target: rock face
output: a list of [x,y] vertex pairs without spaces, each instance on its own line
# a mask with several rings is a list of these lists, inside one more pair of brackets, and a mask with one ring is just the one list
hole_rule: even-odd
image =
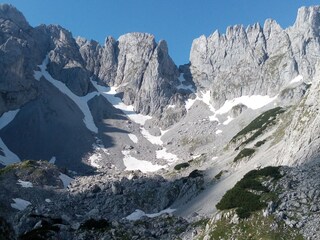
[[37,84],[34,80],[33,72],[48,53],[49,61],[48,70],[53,77],[63,82],[74,93],[79,96],[83,96],[95,89],[89,81],[90,77],[97,81],[103,82],[111,86],[122,86],[118,91],[123,91],[123,102],[129,105],[134,105],[136,111],[146,114],[156,114],[160,115],[164,107],[169,104],[175,93],[174,83],[179,75],[178,70],[168,53],[167,44],[163,40],[157,44],[153,35],[140,33],[130,33],[120,37],[118,42],[111,37],[107,38],[104,46],[100,46],[97,42],[79,38],[75,40],[70,32],[59,26],[51,25],[47,26],[43,25],[36,28],[31,27],[20,12],[10,5],[1,5],[0,12],[1,29],[0,34],[1,74],[2,78],[0,82],[1,97],[0,106],[0,114],[10,109],[18,108],[37,96]]
[[82,39],[77,40],[80,47],[80,52],[87,65],[87,69],[92,72],[95,78],[100,80],[111,86],[115,86],[119,87],[118,91],[123,93],[123,102],[128,105],[133,105],[136,111],[145,114],[149,114],[153,115],[162,113],[164,108],[169,104],[176,92],[174,84],[179,75],[178,70],[168,53],[167,45],[165,41],[161,41],[157,44],[153,35],[141,33],[131,33],[121,36],[117,42],[111,37],[107,37],[104,48],[100,46],[94,41],[89,42]]
[[217,31],[208,37],[203,36],[193,41],[190,57],[191,66],[190,67],[193,79],[199,87],[211,90],[211,100],[216,107],[220,107],[226,100],[231,99],[245,95],[252,95],[256,94],[274,96],[278,94],[281,89],[299,74],[303,76],[305,81],[311,81],[315,73],[315,64],[320,53],[320,47],[318,38],[319,34],[319,21],[320,7],[304,7],[299,10],[295,24],[287,29],[282,29],[280,25],[273,20],[266,20],[263,27],[257,24],[245,28],[241,25],[237,25],[232,27],[228,27],[225,34],[221,34]]

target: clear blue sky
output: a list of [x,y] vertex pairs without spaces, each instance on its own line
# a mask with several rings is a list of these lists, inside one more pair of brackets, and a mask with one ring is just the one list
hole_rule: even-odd
[[2,3],[10,3],[19,9],[25,16],[32,26],[36,26],[42,23],[47,24],[58,24],[66,28],[72,32],[74,36],[82,36],[88,39],[93,39],[101,43],[103,43],[106,36],[112,36],[116,38],[128,32],[146,32],[154,34],[157,41],[164,39],[168,42],[169,48],[169,53],[177,65],[188,63],[191,45],[193,40],[203,34],[207,36],[217,29],[224,34],[228,25],[242,24],[245,26],[259,22],[263,24],[266,18],[273,18],[283,27],[288,27],[294,23],[296,17],[297,9],[301,6],[320,5],[320,1],[310,0],[90,0],[54,0],[50,1],[40,0],[9,0]]

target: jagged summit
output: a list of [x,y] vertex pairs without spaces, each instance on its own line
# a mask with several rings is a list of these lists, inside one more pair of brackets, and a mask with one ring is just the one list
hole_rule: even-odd
[[[284,30],[275,20],[267,19],[264,24],[229,26],[223,35],[216,31],[208,37],[203,35],[193,41],[189,64],[177,67],[169,55],[167,43],[163,40],[157,42],[152,34],[135,32],[122,35],[118,40],[108,36],[103,44],[79,37],[75,39],[70,31],[58,25],[43,25],[31,27],[20,12],[10,5],[0,5],[0,223],[0,234],[18,235],[23,239],[42,237],[68,239],[178,239],[208,239],[216,234],[235,239],[250,232],[254,238],[260,238],[259,233],[293,239],[303,236],[312,239],[319,234],[319,203],[318,178],[313,178],[312,185],[303,180],[305,174],[311,177],[319,168],[320,130],[319,107],[320,76],[319,65],[320,48],[319,35],[319,6],[299,9],[296,24]],[[247,228],[245,232],[238,231],[237,226],[260,225],[258,231]],[[247,197],[244,206],[238,204],[233,195]],[[218,209],[216,205],[228,190],[235,186],[226,196]],[[218,228],[224,222],[231,223],[222,227],[223,231]],[[275,165],[288,165],[289,167],[269,167]],[[15,227],[10,228],[2,217]],[[189,223],[183,217],[195,223]]]
[[4,20],[9,20],[13,22],[19,27],[23,29],[27,29],[31,26],[29,24],[22,13],[13,6],[9,4],[0,4],[0,18]]

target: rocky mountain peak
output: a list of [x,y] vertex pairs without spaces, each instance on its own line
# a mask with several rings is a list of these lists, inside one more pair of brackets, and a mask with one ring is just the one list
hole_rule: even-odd
[[18,26],[23,29],[27,29],[30,28],[29,24],[22,13],[13,6],[8,4],[0,4],[0,19],[2,19],[2,21],[10,20],[10,21],[15,23]]
[[320,22],[320,6],[312,6],[310,7],[303,7],[299,8],[295,24],[294,25],[295,28],[302,28],[311,27],[314,31],[315,34],[319,34]]

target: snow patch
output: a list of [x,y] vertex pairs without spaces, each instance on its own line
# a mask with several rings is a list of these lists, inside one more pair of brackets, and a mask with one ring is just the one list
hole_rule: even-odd
[[49,163],[54,164],[55,164],[56,160],[56,157],[54,155],[49,161]]
[[23,188],[32,188],[33,186],[33,184],[32,183],[28,181],[24,181],[19,179],[17,184],[21,185]]
[[299,83],[303,81],[303,76],[302,75],[298,75],[298,76],[291,80],[289,84]]
[[66,95],[77,105],[84,115],[84,117],[83,121],[88,129],[93,132],[96,133],[98,132],[98,129],[95,124],[90,110],[87,103],[88,101],[97,95],[97,93],[96,92],[88,93],[86,96],[80,97],[76,95],[63,83],[55,79],[48,73],[46,69],[49,62],[49,59],[47,55],[43,62],[41,66],[39,64],[40,72],[35,71],[35,76],[39,76],[41,74],[45,79],[51,83],[63,93]]
[[108,155],[111,155],[102,143],[100,139],[96,138],[97,143],[92,144],[93,150],[93,154],[89,156],[88,160],[91,166],[95,167],[96,168],[101,168],[101,165],[99,165],[99,161],[105,158],[107,154]]
[[129,137],[132,142],[137,143],[138,143],[138,139],[136,135],[129,133],[131,134],[128,134]]
[[49,199],[45,199],[45,202],[49,203],[53,202]]
[[255,110],[260,108],[270,103],[276,99],[278,97],[276,96],[272,98],[267,95],[264,96],[260,95],[253,95],[251,96],[244,96],[232,99],[233,100],[227,100],[222,107],[215,112],[215,114],[223,114],[227,113],[235,106],[239,104],[241,104],[245,105],[249,108]]
[[171,213],[177,210],[175,209],[168,208],[156,213],[150,214],[146,214],[144,211],[137,209],[132,213],[126,217],[127,220],[134,221],[138,220],[145,216],[151,218],[157,217],[163,214],[167,213]]
[[22,211],[26,209],[30,204],[31,206],[31,202],[25,200],[20,198],[15,198],[13,199],[14,203],[11,203],[11,207],[16,209],[20,211]]
[[168,109],[172,109],[176,107],[176,105],[168,105],[167,107]]
[[163,145],[163,141],[161,139],[162,135],[158,136],[154,136],[149,133],[149,131],[148,131],[143,127],[141,127],[140,130],[141,130],[141,134],[150,142],[155,145]]
[[7,125],[12,121],[20,110],[21,109],[17,109],[17,110],[10,111],[3,113],[3,114],[0,118],[0,129],[4,128]]
[[1,149],[4,155],[5,156],[0,155],[0,163],[4,165],[7,165],[15,163],[20,162],[20,161],[19,157],[8,149],[8,148],[2,140],[0,137],[0,151]]
[[122,153],[124,156],[123,161],[126,168],[126,170],[130,171],[131,170],[139,170],[143,172],[143,173],[150,172],[154,172],[159,170],[165,167],[166,166],[156,165],[158,164],[153,164],[150,162],[143,160],[139,160],[136,158],[131,156],[129,150],[123,150]]
[[234,118],[233,119],[230,115],[229,117],[228,115],[227,120],[226,119],[223,123],[223,125],[228,125]]
[[169,162],[170,163],[172,163],[178,160],[178,159],[177,155],[167,152],[167,150],[168,149],[164,148],[161,150],[157,150],[156,153],[156,158],[159,159],[163,159]]
[[91,82],[100,94],[104,97],[116,108],[122,110],[122,112],[128,116],[131,120],[141,125],[144,125],[147,120],[152,118],[152,117],[140,114],[138,114],[134,111],[134,107],[132,105],[128,105],[124,104],[120,98],[114,96],[117,92],[117,87],[105,87],[100,85],[99,86],[97,82],[91,80]]
[[217,130],[216,131],[215,133],[217,134],[217,135],[222,133],[223,131],[219,129]]
[[187,85],[183,84],[185,81],[185,79],[182,72],[179,76],[178,79],[180,83],[176,88],[176,89],[181,90],[179,89],[188,90],[192,92],[195,92],[195,90],[191,84]]
[[67,187],[74,179],[62,173],[60,173],[59,177],[63,183],[64,187],[64,188],[68,188]]

